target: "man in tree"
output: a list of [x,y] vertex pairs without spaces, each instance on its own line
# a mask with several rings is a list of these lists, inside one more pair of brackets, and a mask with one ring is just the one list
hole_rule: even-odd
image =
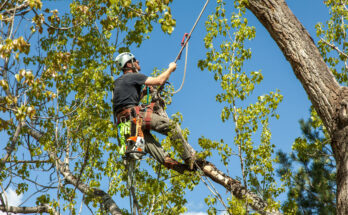
[[[138,119],[133,125],[132,131],[139,130],[135,135],[137,136],[140,131],[140,136],[144,136],[145,142],[145,152],[150,153],[151,156],[166,167],[181,172],[187,169],[193,170],[194,155],[189,151],[193,151],[184,138],[178,125],[174,125],[168,118],[160,115],[155,112],[149,114],[149,111],[153,112],[153,107],[149,107],[142,109],[139,105],[140,99],[141,101],[142,88],[152,86],[163,85],[168,79],[172,72],[174,72],[176,68],[176,63],[170,63],[168,69],[160,75],[156,77],[149,77],[138,72],[141,70],[138,59],[137,61],[134,55],[128,52],[124,52],[116,57],[116,63],[118,68],[123,71],[123,75],[114,81],[113,98],[113,107],[114,115],[118,123],[129,121],[133,117]],[[173,142],[178,141],[182,143],[183,152],[181,154],[185,164],[182,164],[169,157],[168,153],[164,151],[159,142],[154,138],[150,132],[151,129],[165,135],[169,133],[174,126],[171,137]],[[139,129],[133,127],[139,125]],[[129,133],[126,137],[129,138]],[[138,140],[134,140],[135,143]]]

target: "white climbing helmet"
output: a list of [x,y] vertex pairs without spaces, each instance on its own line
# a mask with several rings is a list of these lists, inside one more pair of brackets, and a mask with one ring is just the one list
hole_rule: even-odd
[[131,61],[129,60],[134,60],[135,58],[135,57],[132,53],[128,52],[124,52],[124,53],[119,54],[115,59],[116,64],[118,69],[121,70],[123,69],[127,62]]

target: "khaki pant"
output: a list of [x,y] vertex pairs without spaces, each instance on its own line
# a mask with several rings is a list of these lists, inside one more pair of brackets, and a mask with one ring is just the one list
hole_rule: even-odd
[[[183,136],[179,125],[175,125],[171,122],[169,118],[161,116],[153,112],[151,119],[150,125],[152,130],[164,135],[168,136],[168,133],[171,132],[171,142],[181,144],[181,148],[180,153],[183,160],[190,158],[194,150],[187,142]],[[145,151],[162,164],[164,163],[164,159],[169,153],[165,152],[161,145],[152,135],[149,130],[145,129],[145,121],[143,119],[142,128],[143,132],[145,141]],[[140,116],[145,119],[145,113],[141,111]]]

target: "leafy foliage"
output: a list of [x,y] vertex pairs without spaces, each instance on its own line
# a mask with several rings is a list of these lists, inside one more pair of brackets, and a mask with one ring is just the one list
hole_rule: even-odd
[[[224,1],[218,0],[218,4],[214,13],[208,16],[206,23],[206,29],[207,33],[204,39],[206,49],[207,47],[206,59],[200,61],[198,65],[202,70],[207,69],[214,73],[214,78],[220,85],[222,92],[216,96],[217,102],[225,104],[221,114],[221,119],[224,123],[232,120],[236,134],[234,138],[234,145],[226,144],[222,141],[219,143],[201,139],[200,144],[203,149],[207,150],[216,149],[226,167],[232,155],[237,155],[240,160],[243,177],[244,186],[259,194],[270,203],[270,207],[278,207],[277,203],[272,200],[284,190],[277,187],[274,178],[274,169],[273,165],[274,159],[272,157],[274,145],[270,142],[271,134],[269,127],[269,123],[270,117],[278,117],[275,111],[282,98],[278,91],[263,95],[257,97],[256,103],[250,103],[254,89],[262,81],[263,77],[260,71],[253,71],[249,73],[243,70],[243,66],[246,60],[251,59],[251,50],[245,47],[245,41],[252,40],[255,36],[255,28],[248,25],[248,20],[244,18],[245,10],[242,1],[234,1],[236,9],[229,18],[227,18]],[[246,203],[242,204],[234,198],[229,203],[229,208],[236,210],[236,207],[244,207],[248,209],[241,208],[236,211],[245,213],[249,210]],[[203,152],[204,157],[212,154],[210,152]],[[233,153],[233,147],[237,147],[238,153]],[[214,205],[215,201],[209,199],[210,205]],[[249,104],[245,104],[247,100]]]
[[[36,205],[50,204],[52,211],[76,213],[81,210],[78,202],[82,201],[92,212],[102,214],[104,209],[100,207],[101,199],[94,196],[89,192],[80,194],[76,186],[66,183],[58,167],[57,159],[61,160],[77,179],[79,183],[87,184],[91,188],[102,188],[111,196],[120,195],[124,197],[130,195],[125,185],[126,175],[121,156],[117,153],[116,130],[111,120],[110,92],[113,84],[112,74],[117,74],[112,58],[117,52],[128,51],[130,46],[140,46],[143,40],[147,39],[155,24],[161,25],[163,32],[170,34],[176,24],[168,5],[172,0],[161,1],[149,0],[145,1],[117,0],[73,1],[69,4],[70,12],[65,14],[51,8],[46,8],[45,3],[39,0],[15,1],[10,0],[1,5],[1,16],[0,55],[2,59],[0,87],[1,131],[7,133],[7,145],[9,158],[1,164],[0,185],[4,189],[10,186],[16,189],[17,194],[25,194],[33,199]],[[137,174],[138,189],[137,195],[145,213],[151,211],[157,214],[177,214],[184,211],[186,201],[183,197],[186,187],[192,186],[192,182],[183,176],[171,178],[171,173],[159,168],[152,159],[148,159],[148,165],[157,171],[138,169]],[[38,141],[27,135],[34,130],[42,136]]]
[[[113,56],[119,52],[127,51],[132,47],[140,47],[143,41],[149,38],[155,24],[159,24],[164,33],[171,34],[176,23],[169,6],[172,0],[146,0],[142,1],[120,0],[74,0],[69,5],[69,12],[65,14],[52,8],[47,8],[45,3],[38,0],[9,0],[0,4],[0,56],[2,60],[0,67],[0,131],[6,145],[0,164],[0,185],[2,192],[10,186],[16,189],[17,194],[26,194],[34,205],[49,205],[51,213],[55,212],[76,214],[82,211],[79,201],[95,214],[105,214],[102,198],[92,192],[94,188],[102,188],[109,196],[125,198],[130,195],[126,185],[127,175],[121,156],[117,153],[116,130],[111,119],[110,94],[114,74],[118,74],[113,63]],[[203,150],[198,154],[202,158],[207,158],[217,152],[223,164],[228,168],[233,155],[239,158],[244,186],[262,196],[268,203],[269,209],[280,207],[274,199],[285,189],[276,185],[274,169],[274,146],[271,142],[270,120],[278,117],[276,110],[283,97],[277,90],[263,95],[254,95],[254,90],[264,80],[261,71],[245,71],[243,66],[251,57],[251,50],[246,47],[246,41],[255,38],[255,28],[248,25],[248,21],[245,17],[245,0],[233,0],[234,11],[228,17],[225,7],[227,1],[217,0],[216,10],[206,20],[206,35],[204,41],[207,50],[206,58],[198,62],[198,68],[210,70],[221,87],[215,101],[224,104],[220,120],[233,125],[234,143],[227,143],[223,140],[213,141],[203,137],[198,141]],[[326,213],[332,213],[334,201],[332,194],[333,186],[333,161],[326,146],[329,140],[322,125],[315,112],[312,112],[312,121],[302,123],[305,137],[295,140],[294,152],[290,158],[280,153],[284,167],[280,172],[290,189],[289,198],[283,208],[285,212],[296,213],[300,208],[314,213],[322,210]],[[161,167],[152,158],[146,158],[146,167],[138,165],[136,169],[137,197],[144,213],[165,214],[179,214],[186,211],[184,193],[193,189],[199,180],[198,175],[178,175]],[[321,39],[318,44],[323,57],[340,82],[347,83],[346,0],[327,0],[326,5],[330,8],[331,19],[325,24],[317,24],[317,34]],[[231,214],[250,214],[248,203],[231,196],[227,200],[226,211]],[[179,147],[171,142],[169,137],[161,141],[165,149],[173,152],[170,156],[178,158]],[[208,214],[217,214],[217,196],[207,196]],[[75,176],[78,185],[86,185],[89,189],[83,192],[69,182],[63,172]],[[291,164],[298,161],[303,168],[292,174]],[[182,117],[179,113],[174,116],[174,123],[181,123]],[[170,105],[170,92],[164,97]],[[122,213],[129,214],[128,208],[123,208]],[[38,134],[40,138],[34,139],[32,133]],[[190,132],[184,129],[184,136]],[[1,195],[0,202],[5,204]],[[319,156],[324,154],[327,160]],[[314,201],[319,197],[323,201]]]
[[[335,161],[329,146],[330,138],[323,136],[322,126],[316,127],[315,122],[311,120],[306,121],[300,120],[301,129],[304,136],[296,139],[293,145],[293,151],[289,156],[282,152],[278,152],[280,167],[277,171],[289,188],[288,194],[288,198],[283,205],[284,212],[287,214],[335,214],[336,212],[335,202],[336,194],[336,186]],[[294,171],[294,167],[296,167],[296,171]]]
[[323,23],[319,23],[316,25],[317,35],[320,39],[318,43],[318,47],[325,61],[329,66],[338,81],[346,86],[348,81],[347,77],[348,67],[347,61],[348,57],[347,52],[348,54],[347,30],[348,26],[347,23],[348,17],[347,0],[329,0],[324,2],[329,9],[330,18],[325,25]]

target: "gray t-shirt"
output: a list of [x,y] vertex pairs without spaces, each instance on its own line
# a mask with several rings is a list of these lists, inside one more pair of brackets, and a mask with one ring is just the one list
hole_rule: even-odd
[[138,73],[127,73],[116,79],[114,83],[113,96],[113,106],[114,112],[117,111],[126,106],[133,105],[138,105],[140,101],[141,92],[142,86],[145,82],[148,77],[146,75]]

